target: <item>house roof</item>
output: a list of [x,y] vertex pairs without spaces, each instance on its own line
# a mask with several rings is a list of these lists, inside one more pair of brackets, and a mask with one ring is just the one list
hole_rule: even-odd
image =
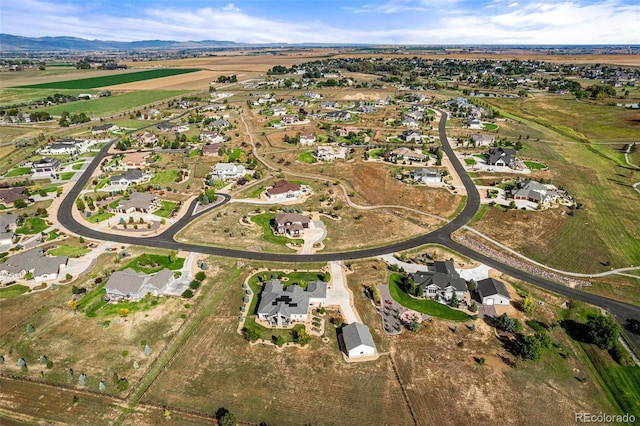
[[144,287],[154,287],[159,290],[163,288],[167,283],[173,279],[173,271],[165,268],[153,275],[149,275],[137,272],[130,267],[122,271],[117,271],[112,274],[105,286],[107,293],[119,292],[124,295],[135,294],[139,293]]
[[287,317],[294,315],[302,315],[307,313],[309,308],[309,294],[303,290],[299,285],[292,285],[284,289],[280,281],[275,279],[266,282],[262,292],[260,301],[257,312],[259,314],[265,314],[271,316],[278,314]]
[[309,217],[307,216],[295,213],[280,213],[275,215],[275,221],[276,225],[281,224],[291,223],[293,224],[297,223],[302,224],[308,224],[310,221]]
[[286,193],[290,191],[300,191],[301,188],[301,184],[294,184],[289,182],[285,180],[281,180],[276,182],[273,187],[267,190],[267,195],[277,195]]
[[510,296],[504,284],[500,281],[496,280],[492,278],[486,278],[488,279],[481,280],[477,282],[477,291],[481,298],[482,298],[498,294],[510,300]]
[[0,214],[0,232],[7,229],[7,227],[11,225],[15,225],[18,215],[14,214]]
[[217,154],[220,148],[221,144],[219,143],[214,143],[210,144],[205,144],[202,149],[203,149],[203,153],[212,153]]
[[413,170],[413,176],[416,177],[424,177],[428,176],[432,177],[441,176],[436,168],[417,168]]
[[423,288],[431,286],[435,286],[442,290],[443,289],[449,286],[453,287],[456,291],[467,291],[466,281],[460,277],[453,264],[451,261],[435,261],[428,271],[418,271],[410,275],[416,284]]
[[150,205],[156,198],[154,195],[149,193],[134,192],[129,195],[129,200],[124,200],[119,204],[118,208],[122,209],[126,211],[132,208],[137,209],[147,209]]
[[327,283],[319,280],[315,280],[317,281],[312,281],[307,284],[307,288],[306,292],[307,292],[310,298],[326,298],[327,290]]
[[106,123],[106,124],[95,126],[91,129],[94,131],[105,131],[110,129],[115,126],[113,123]]
[[135,168],[127,170],[125,173],[116,176],[112,176],[110,179],[111,182],[117,182],[121,180],[121,179],[125,179],[129,181],[139,180],[140,179],[144,176],[143,172],[139,169]]
[[45,157],[41,159],[33,162],[32,165],[33,168],[41,168],[52,167],[56,168],[60,166],[61,162],[61,161],[55,158],[51,158]]
[[369,329],[366,325],[355,322],[342,327],[342,332],[343,340],[347,351],[354,349],[361,345],[369,346],[375,349],[375,345]]
[[68,259],[66,256],[46,256],[42,249],[37,248],[24,252],[20,253],[10,257],[0,266],[0,270],[7,271],[8,273],[15,274],[25,271],[34,270],[34,276],[38,276],[45,274],[57,273],[59,270],[59,266],[67,263]]
[[28,198],[25,193],[26,187],[20,186],[21,187],[0,188],[0,200],[6,204],[13,203],[15,200],[20,199],[24,200]]
[[489,153],[488,164],[495,164],[501,158],[506,164],[510,164],[516,155],[516,150],[509,148],[505,148],[499,147],[501,148],[493,148],[489,149]]

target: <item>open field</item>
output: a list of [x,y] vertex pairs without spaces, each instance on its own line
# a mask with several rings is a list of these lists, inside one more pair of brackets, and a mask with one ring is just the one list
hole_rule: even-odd
[[176,97],[184,93],[184,91],[138,91],[119,94],[101,98],[58,105],[49,107],[40,108],[41,111],[45,111],[54,116],[59,116],[65,111],[72,113],[78,113],[85,112],[87,115],[102,116],[110,115],[121,111],[134,109],[144,105],[160,101],[169,98]]
[[158,69],[154,70],[133,72],[108,76],[95,77],[87,78],[36,84],[20,87],[27,88],[52,89],[91,89],[111,86],[138,81],[147,80],[194,72],[198,70],[192,69]]

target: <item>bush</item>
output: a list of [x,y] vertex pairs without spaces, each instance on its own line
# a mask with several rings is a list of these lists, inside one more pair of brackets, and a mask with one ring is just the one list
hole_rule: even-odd
[[190,288],[194,290],[197,290],[201,284],[202,283],[198,280],[192,280],[189,285]]
[[518,319],[508,317],[507,313],[504,313],[497,318],[496,317],[495,325],[498,329],[509,332],[514,333],[520,332],[522,329],[522,325]]
[[609,316],[598,315],[590,318],[587,323],[587,336],[591,343],[595,344],[602,349],[611,350],[614,348],[617,343],[619,335],[619,326],[613,318]]
[[523,312],[527,314],[529,314],[533,313],[536,307],[536,303],[535,302],[531,297],[527,296],[522,300],[521,307]]
[[203,281],[206,277],[206,275],[203,271],[199,271],[195,276],[195,279],[199,281]]
[[193,291],[191,289],[187,289],[182,293],[182,297],[187,298],[189,298],[188,299],[193,297]]
[[242,332],[245,339],[250,342],[257,341],[260,336],[257,330],[256,330],[252,328],[243,327]]

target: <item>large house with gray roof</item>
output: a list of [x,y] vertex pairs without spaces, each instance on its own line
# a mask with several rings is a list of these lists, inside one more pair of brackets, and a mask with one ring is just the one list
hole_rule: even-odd
[[516,150],[511,148],[505,148],[500,147],[496,148],[490,148],[488,152],[487,164],[494,166],[504,166],[512,168],[515,164],[516,158]]
[[37,161],[32,162],[31,168],[33,173],[53,173],[57,171],[61,164],[61,161],[55,158],[49,158],[45,157]]
[[130,194],[128,199],[122,199],[118,205],[114,210],[118,212],[125,213],[139,212],[148,213],[160,206],[155,195],[148,193],[134,192]]
[[108,297],[112,300],[119,300],[123,299],[138,300],[149,294],[156,296],[167,292],[168,287],[174,280],[174,272],[168,269],[164,269],[153,275],[149,275],[137,272],[130,268],[121,271],[117,271],[113,273],[105,285],[105,289]]
[[145,180],[150,176],[145,174],[142,170],[135,168],[129,169],[125,172],[123,174],[111,176],[110,181],[110,185],[119,185],[128,186],[134,184],[139,184]]
[[14,214],[0,214],[0,246],[9,245],[13,244],[13,240],[15,236],[15,230],[17,226],[18,215]]
[[376,348],[371,334],[367,326],[360,323],[354,322],[343,327],[341,336],[345,352],[349,358],[354,358],[375,355]]
[[517,189],[513,194],[514,200],[526,200],[542,204],[551,203],[562,197],[561,193],[554,185],[547,185],[531,180],[526,180],[517,184]]
[[288,327],[292,322],[299,321],[305,322],[308,318],[308,313],[310,306],[315,305],[320,306],[326,302],[327,283],[322,281],[313,281],[308,283],[306,291],[300,286],[296,284],[288,286],[285,288],[279,279],[271,279],[264,284],[264,287],[260,295],[260,300],[256,314],[260,320],[266,321],[273,327]]
[[66,267],[68,260],[67,256],[47,256],[42,249],[37,248],[8,257],[5,262],[0,265],[0,282],[11,281],[24,278],[27,273],[31,272],[34,280],[37,283],[48,281],[53,281],[57,279],[61,269]]
[[436,261],[428,267],[428,271],[421,271],[411,274],[414,283],[421,288],[423,297],[441,299],[447,301],[452,300],[454,294],[459,301],[465,300],[467,289],[466,281],[460,277],[451,261]]

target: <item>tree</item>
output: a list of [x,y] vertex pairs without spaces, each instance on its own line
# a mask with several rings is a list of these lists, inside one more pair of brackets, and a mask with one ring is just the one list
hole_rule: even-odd
[[81,198],[77,198],[79,199],[76,199],[76,206],[79,211],[84,211],[86,207],[82,199]]
[[30,334],[34,332],[35,332],[35,327],[31,324],[27,324],[26,328],[26,332]]
[[523,300],[521,305],[523,313],[529,314],[533,313],[535,309],[536,305],[535,301],[529,296],[526,296]]
[[193,291],[191,289],[187,289],[182,293],[182,297],[187,298],[189,299],[193,297]]
[[253,342],[259,339],[260,335],[259,335],[258,331],[252,328],[243,327],[242,331],[245,339],[250,342]]
[[495,322],[496,328],[505,331],[513,333],[517,333],[522,329],[522,325],[518,320],[514,318],[510,318],[506,313],[504,313],[498,317]]
[[587,336],[589,340],[597,346],[603,349],[610,350],[615,346],[619,336],[619,326],[612,317],[608,316],[599,315],[590,318],[587,322]]
[[206,275],[203,271],[199,271],[199,272],[195,274],[195,279],[199,281],[203,281],[206,277]]
[[19,209],[27,207],[27,204],[25,200],[21,199],[16,199],[13,204],[16,209]]
[[279,347],[281,347],[285,344],[283,336],[279,335],[280,336],[275,337],[274,343]]
[[87,382],[87,377],[85,373],[81,373],[78,379],[78,383],[83,386],[86,386]]
[[543,348],[539,339],[534,335],[529,335],[523,337],[519,343],[518,347],[518,351],[520,355],[523,359],[537,361],[541,356]]
[[420,330],[420,323],[416,320],[418,319],[413,319],[411,323],[408,325],[408,329],[413,332],[416,332]]
[[459,303],[460,303],[455,293],[456,292],[454,292],[451,299],[450,304],[452,307],[457,308],[459,307]]
[[303,346],[304,346],[310,343],[311,339],[311,337],[307,332],[305,328],[301,328],[301,329],[296,331],[295,334],[295,341],[299,344]]
[[477,287],[476,281],[472,279],[468,282],[467,287],[469,292],[472,293],[474,292]]
[[235,416],[230,411],[223,407],[222,407],[217,410],[215,415],[219,425],[222,426],[236,426],[237,420]]

